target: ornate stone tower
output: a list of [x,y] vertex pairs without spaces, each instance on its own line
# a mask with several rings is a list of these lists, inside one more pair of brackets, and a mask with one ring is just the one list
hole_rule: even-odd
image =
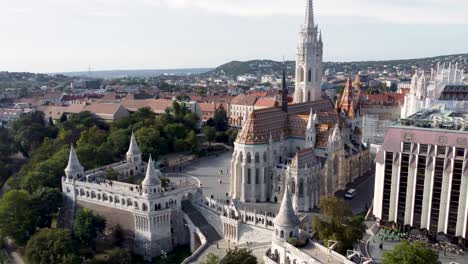
[[137,143],[134,133],[132,132],[129,149],[128,150],[126,154],[126,159],[128,163],[132,163],[138,166],[141,162],[141,152]]
[[321,97],[321,80],[323,73],[323,66],[322,62],[323,56],[323,45],[321,33],[318,32],[318,26],[314,24],[313,4],[313,0],[307,0],[307,4],[305,22],[303,29],[299,34],[299,42],[297,47],[296,60],[296,83],[294,99],[294,103],[300,103],[319,100]]

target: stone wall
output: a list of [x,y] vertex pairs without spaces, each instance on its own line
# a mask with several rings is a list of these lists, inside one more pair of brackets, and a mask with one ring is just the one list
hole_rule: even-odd
[[106,220],[106,230],[110,230],[117,225],[120,225],[127,235],[133,235],[135,231],[133,214],[130,212],[96,204],[83,201],[77,201],[77,208],[87,208],[92,210],[96,214],[102,217]]

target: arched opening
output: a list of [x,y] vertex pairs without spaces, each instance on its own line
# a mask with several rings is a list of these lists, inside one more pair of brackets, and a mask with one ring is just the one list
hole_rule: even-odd
[[299,82],[304,82],[304,70],[303,68],[299,68],[298,72]]
[[274,198],[274,203],[278,203],[278,200],[276,196]]
[[303,179],[300,179],[299,186],[299,196],[303,196],[304,192],[304,183]]
[[280,232],[280,238],[284,238],[284,232],[282,229]]
[[312,73],[311,69],[308,70],[307,81],[310,82],[312,81]]
[[251,155],[249,151],[247,154],[247,163],[251,163]]
[[317,67],[315,70],[315,81],[318,82],[320,77],[322,76],[319,76],[319,70]]
[[308,93],[308,97],[307,101],[310,102],[311,100],[311,95],[309,90]]
[[255,153],[255,163],[259,163],[260,162],[260,158],[259,153]]
[[267,161],[267,156],[265,151],[263,154],[263,162],[266,163]]

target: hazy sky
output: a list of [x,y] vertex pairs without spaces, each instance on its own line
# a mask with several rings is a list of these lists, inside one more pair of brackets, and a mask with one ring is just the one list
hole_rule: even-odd
[[[88,66],[95,70],[122,69],[155,69],[205,67],[214,67],[231,60],[268,59],[293,59],[299,30],[304,18],[306,0],[0,0],[0,70],[44,72],[87,70]],[[341,61],[410,58],[468,52],[468,0],[314,0],[316,20],[323,31],[325,60]]]

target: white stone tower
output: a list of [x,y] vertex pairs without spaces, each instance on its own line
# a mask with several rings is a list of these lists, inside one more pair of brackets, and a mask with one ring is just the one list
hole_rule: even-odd
[[129,148],[126,154],[126,159],[128,163],[132,163],[136,165],[139,165],[141,162],[141,152],[137,143],[134,133],[132,132]]
[[307,0],[307,6],[306,10],[305,23],[302,30],[299,34],[299,42],[297,47],[296,60],[296,83],[294,99],[294,103],[300,103],[314,101],[321,99],[321,91],[320,86],[323,73],[323,45],[321,33],[318,30],[318,26],[314,24],[313,0]]
[[69,159],[67,167],[65,169],[65,173],[67,180],[67,181],[71,182],[76,179],[84,175],[84,169],[82,165],[80,163],[75,152],[73,145],[71,145],[69,156]]
[[306,128],[305,141],[305,148],[312,148],[315,146],[316,138],[316,124],[318,123],[318,119],[317,114],[314,114],[312,109],[311,109],[309,118],[308,123]]

